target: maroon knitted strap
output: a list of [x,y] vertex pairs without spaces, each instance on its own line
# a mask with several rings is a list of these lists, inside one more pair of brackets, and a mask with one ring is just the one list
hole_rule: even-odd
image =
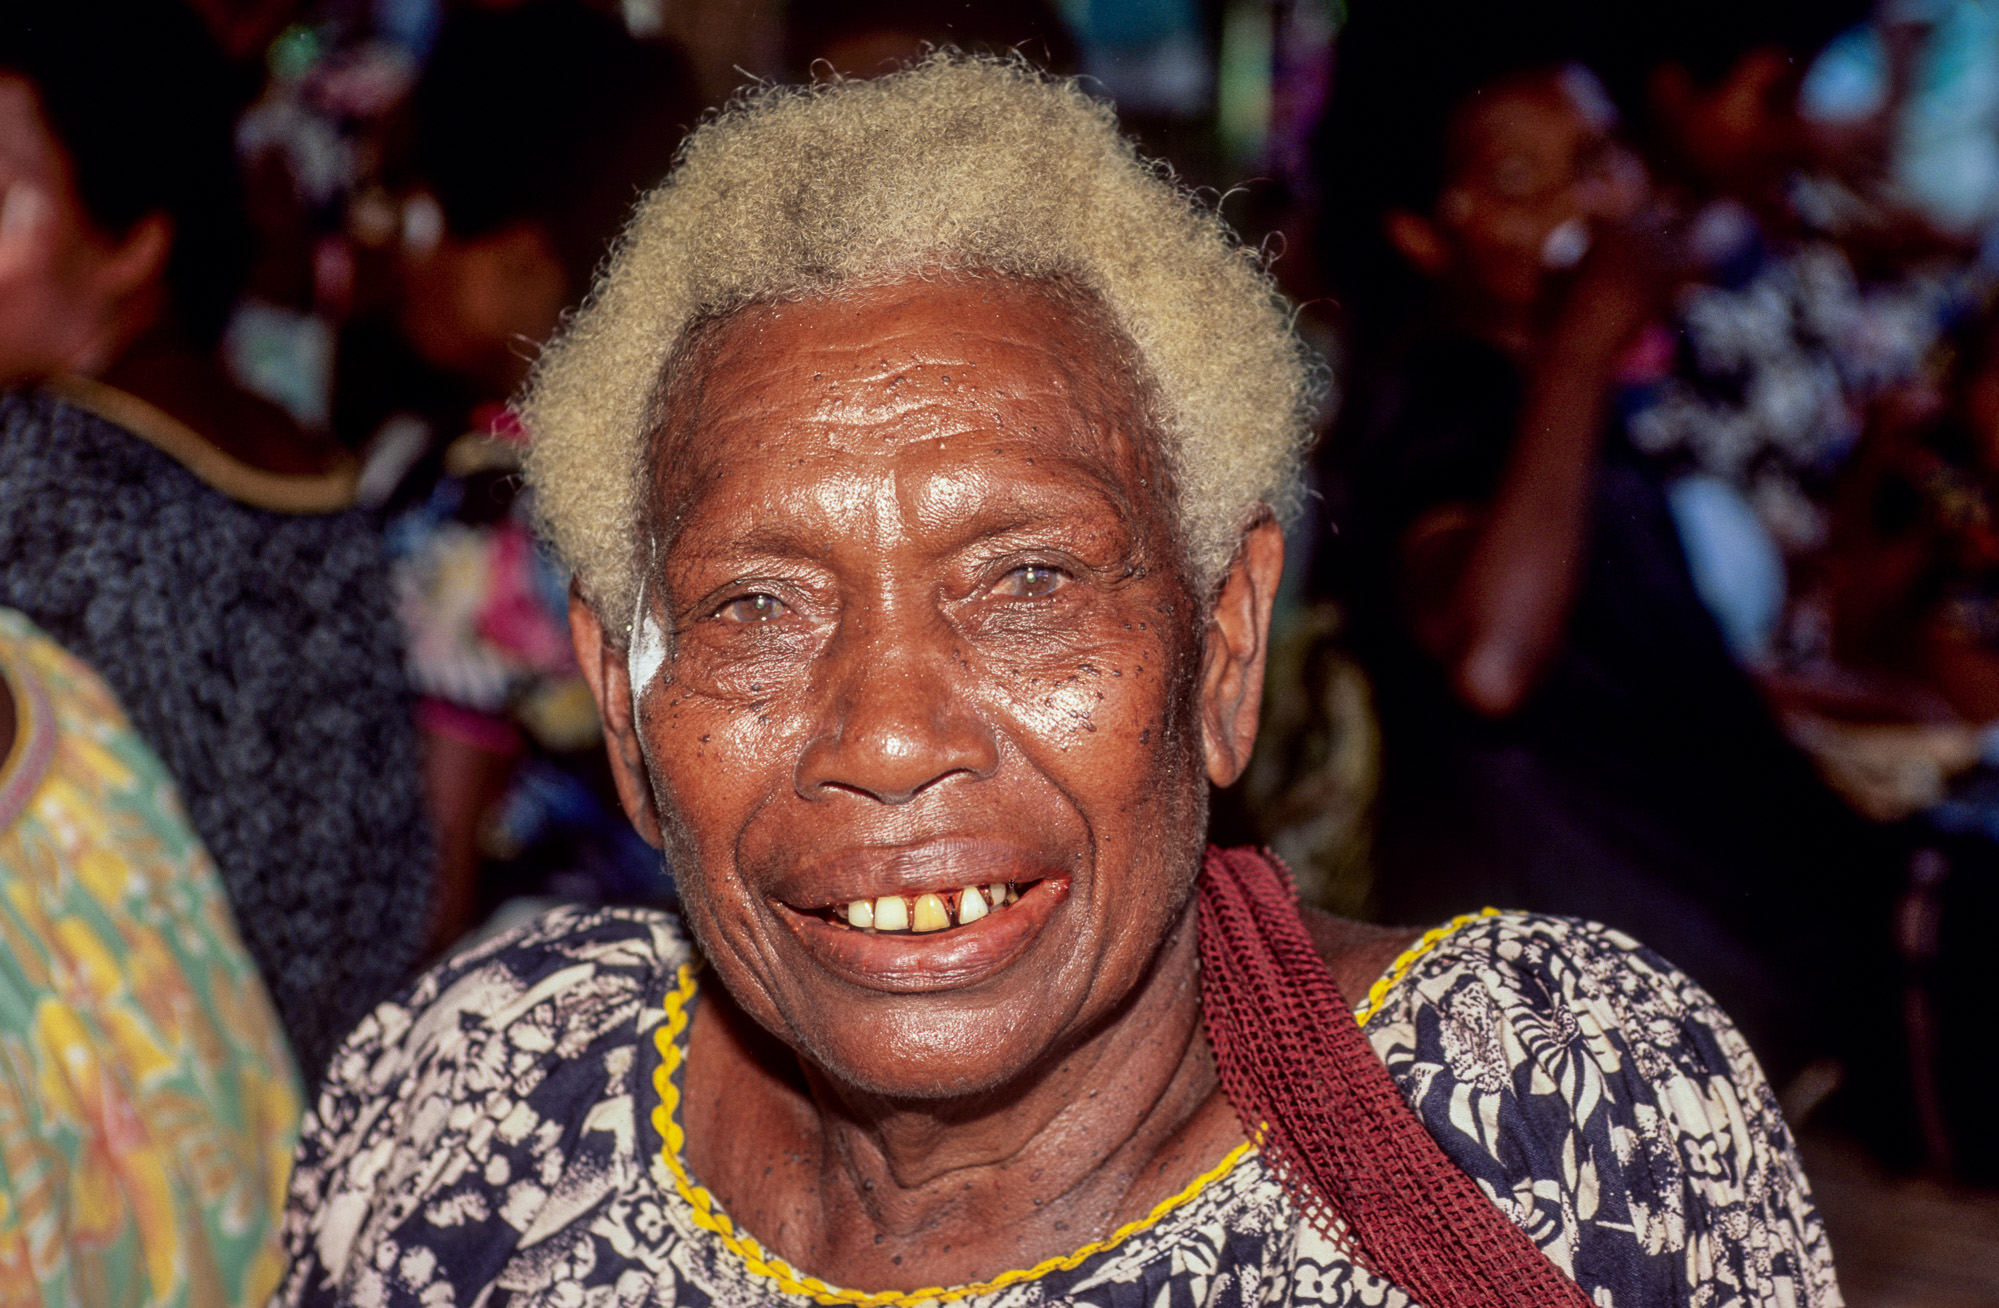
[[1365,1264],[1431,1308],[1589,1306],[1588,1300],[1442,1151],[1402,1096],[1353,1016],[1304,926],[1290,877],[1271,860],[1251,850],[1208,849],[1198,886],[1203,1015],[1224,1092],[1294,1200],[1322,1231],[1341,1225]]

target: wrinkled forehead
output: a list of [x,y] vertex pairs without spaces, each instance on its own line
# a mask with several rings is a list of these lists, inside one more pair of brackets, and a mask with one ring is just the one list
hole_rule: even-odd
[[663,548],[696,503],[720,480],[762,463],[856,459],[917,443],[950,450],[974,473],[980,464],[1043,456],[1101,484],[1140,518],[1170,522],[1171,478],[1160,444],[1153,395],[1135,350],[1094,298],[1063,282],[964,274],[850,287],[837,292],[748,305],[691,330],[666,372],[647,453],[652,548]]

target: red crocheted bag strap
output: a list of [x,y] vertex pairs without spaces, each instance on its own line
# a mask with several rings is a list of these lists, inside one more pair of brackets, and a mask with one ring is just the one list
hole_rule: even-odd
[[1305,928],[1289,876],[1271,860],[1249,849],[1209,848],[1198,885],[1203,1019],[1226,1093],[1235,1111],[1308,1219],[1333,1234],[1343,1230],[1365,1264],[1431,1308],[1589,1306],[1589,1301],[1445,1154],[1408,1105],[1351,1013]]

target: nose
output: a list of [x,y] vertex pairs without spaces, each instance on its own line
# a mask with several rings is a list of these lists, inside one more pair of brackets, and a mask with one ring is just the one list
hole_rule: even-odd
[[814,683],[822,708],[819,724],[801,755],[796,775],[796,791],[807,800],[823,800],[842,793],[863,796],[884,804],[903,804],[946,781],[990,778],[998,766],[999,745],[971,695],[969,667],[941,614],[894,614],[876,610],[843,621],[839,632],[822,652]]

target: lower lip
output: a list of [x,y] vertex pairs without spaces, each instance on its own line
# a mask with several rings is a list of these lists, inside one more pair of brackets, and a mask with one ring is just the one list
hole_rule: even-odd
[[815,961],[827,969],[867,988],[901,994],[960,988],[978,982],[1008,966],[1038,936],[1071,890],[1068,877],[1049,877],[1033,883],[1016,902],[968,926],[927,934],[869,932],[838,925],[819,917],[776,904],[777,912]]

